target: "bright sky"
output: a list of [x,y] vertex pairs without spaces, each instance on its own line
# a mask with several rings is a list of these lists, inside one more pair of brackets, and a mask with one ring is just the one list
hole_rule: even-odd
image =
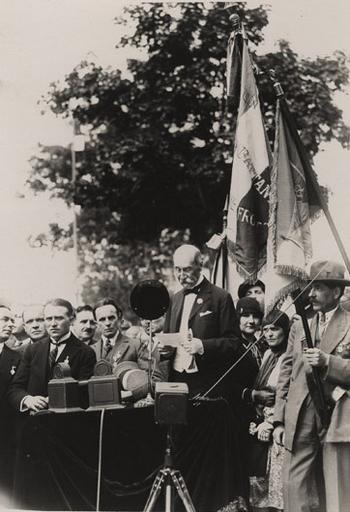
[[[74,301],[74,256],[68,253],[53,254],[47,249],[35,249],[28,247],[27,238],[46,230],[50,221],[69,223],[72,214],[59,201],[48,201],[47,197],[33,196],[24,186],[30,167],[28,159],[37,152],[37,144],[69,144],[71,134],[69,125],[51,115],[42,116],[37,102],[47,90],[50,82],[61,80],[83,59],[93,60],[104,66],[125,67],[126,51],[114,49],[121,30],[114,22],[114,17],[120,15],[125,2],[112,0],[3,0],[0,5],[0,156],[2,179],[0,193],[0,297],[16,303],[27,303],[40,301],[52,296],[64,296]],[[305,56],[327,55],[339,48],[349,53],[350,41],[348,0],[292,0],[272,0],[271,4],[270,23],[265,33],[266,43],[259,51],[271,50],[278,39],[283,38],[291,42],[293,49]],[[324,145],[316,160],[316,167],[321,183],[327,185],[333,193],[330,203],[331,210],[350,255],[350,232],[346,213],[350,181],[348,165],[350,155],[336,143]],[[319,220],[315,230],[314,253],[316,258],[327,257],[339,258],[337,250],[324,222]],[[350,88],[348,93],[337,96],[337,104],[343,109],[346,122],[350,124]],[[248,0],[248,7],[261,3]]]

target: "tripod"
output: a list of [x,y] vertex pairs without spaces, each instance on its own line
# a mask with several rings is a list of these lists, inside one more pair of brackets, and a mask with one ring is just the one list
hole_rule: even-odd
[[174,509],[173,504],[174,490],[179,495],[185,508],[186,512],[196,512],[192,501],[184,480],[179,470],[177,470],[173,467],[172,448],[172,427],[169,425],[166,438],[166,448],[163,468],[159,470],[153,484],[146,504],[143,512],[150,512],[153,510],[163,486],[165,485],[165,512],[173,512]]

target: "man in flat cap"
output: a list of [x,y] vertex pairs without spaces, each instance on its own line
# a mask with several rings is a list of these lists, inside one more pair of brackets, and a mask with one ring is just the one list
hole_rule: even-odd
[[340,300],[346,286],[350,285],[350,281],[344,278],[345,269],[341,264],[330,261],[319,261],[312,264],[310,270],[309,298],[315,314],[311,321],[310,329],[314,347],[308,349],[305,343],[305,335],[301,320],[297,320],[293,323],[288,340],[288,346],[281,368],[277,389],[274,422],[275,427],[274,438],[277,443],[285,445],[285,455],[283,472],[285,512],[321,512],[325,510],[325,492],[321,458],[322,454],[321,449],[326,430],[320,419],[319,409],[315,404],[317,403],[312,368],[316,368],[320,376],[321,383],[328,407],[332,407],[332,394],[337,384],[350,384],[350,362],[341,357],[341,348],[350,342],[350,314],[341,307]]

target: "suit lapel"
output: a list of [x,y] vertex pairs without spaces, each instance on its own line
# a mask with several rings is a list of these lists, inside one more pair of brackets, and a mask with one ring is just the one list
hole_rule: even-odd
[[327,353],[332,353],[337,346],[344,338],[348,329],[348,323],[346,320],[346,314],[342,309],[338,308],[335,312],[328,325],[322,337],[320,345],[320,349]]
[[8,383],[10,382],[19,363],[19,358],[5,344],[3,348],[2,352],[0,356],[0,400],[7,390]]
[[56,362],[64,362],[68,357],[68,361],[76,351],[80,348],[75,339],[72,335],[66,341],[65,347],[59,356]]
[[181,291],[174,295],[173,302],[171,318],[171,324],[170,328],[171,332],[178,332],[180,327],[181,317],[184,299],[184,295],[183,291]]
[[110,359],[117,364],[122,358],[129,347],[129,343],[123,341],[121,342],[116,344],[111,351],[110,355]]
[[193,304],[190,314],[188,324],[190,326],[192,320],[199,312],[201,310],[205,311],[206,303],[210,302],[211,296],[211,291],[209,287],[207,285],[208,282],[205,278],[203,281],[203,285],[200,290]]
[[103,358],[103,342],[101,337],[100,339],[90,346],[92,347],[95,352],[97,360],[97,361]]
[[[39,341],[34,344],[35,354],[35,363],[33,357],[33,364],[38,368],[42,368],[42,371],[40,371],[40,378],[41,382],[39,384],[39,389],[47,389],[47,384],[49,376],[49,363],[48,365],[49,358],[50,342],[48,338],[43,341]],[[43,346],[42,350],[40,347]]]

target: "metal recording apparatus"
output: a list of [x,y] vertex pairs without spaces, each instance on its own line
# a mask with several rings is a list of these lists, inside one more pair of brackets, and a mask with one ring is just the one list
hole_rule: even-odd
[[57,363],[53,369],[53,377],[48,384],[49,410],[53,412],[63,413],[68,412],[78,411],[82,410],[82,397],[78,381],[71,377],[71,370],[69,364],[65,362],[61,363]]
[[119,378],[112,373],[112,363],[103,359],[96,363],[94,370],[94,376],[89,379],[88,384],[89,406],[89,411],[97,409],[106,408],[108,409],[121,407],[121,394]]

